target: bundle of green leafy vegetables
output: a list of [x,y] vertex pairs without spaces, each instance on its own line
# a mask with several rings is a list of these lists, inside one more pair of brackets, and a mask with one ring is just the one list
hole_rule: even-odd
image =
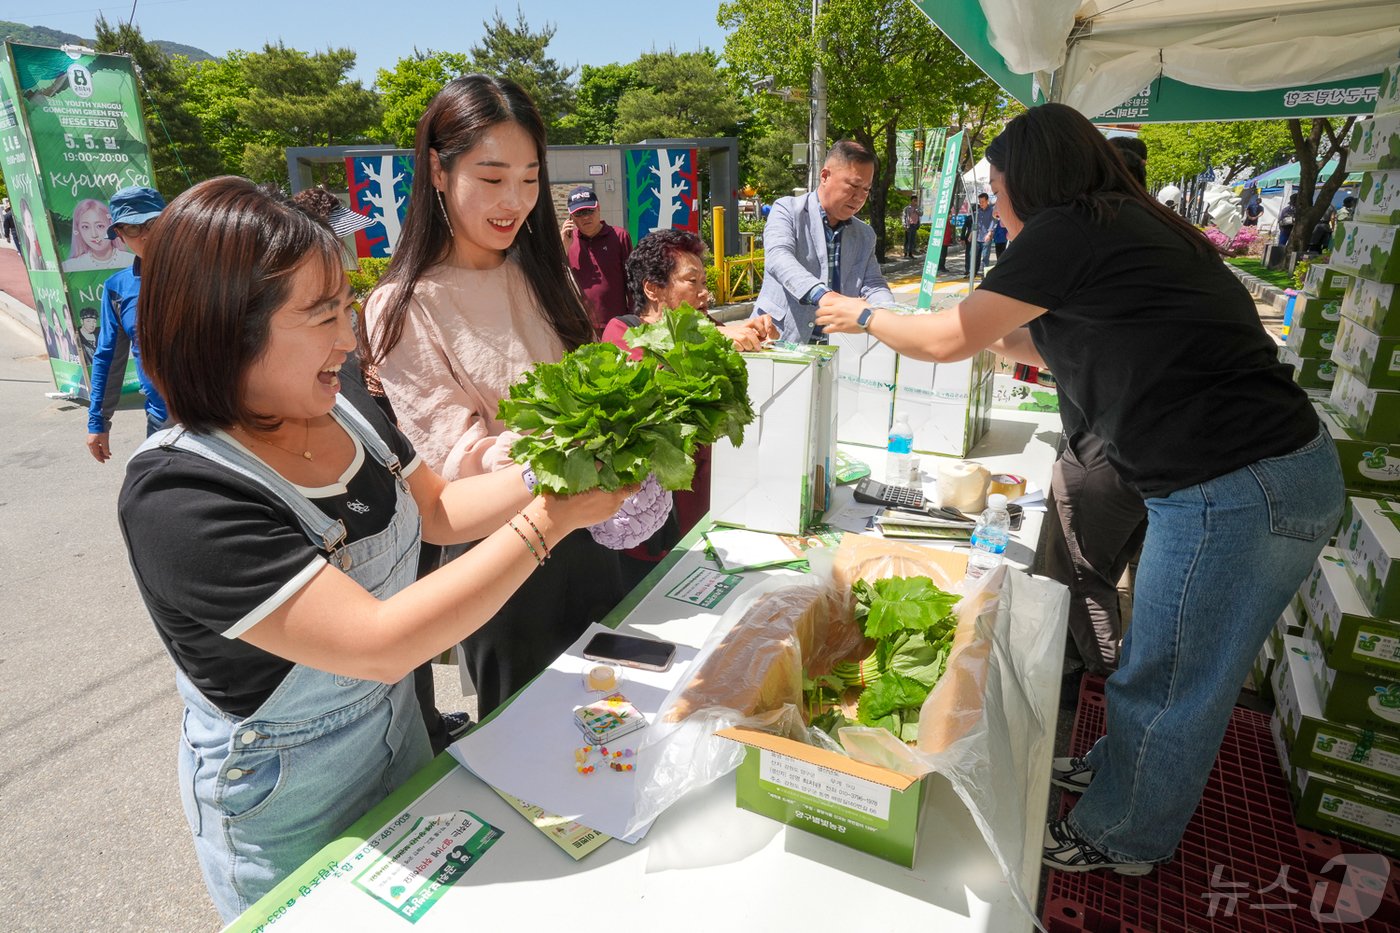
[[[957,623],[954,610],[961,597],[942,590],[927,577],[892,577],[871,582],[857,580],[851,588],[856,601],[855,617],[867,638],[876,641],[873,653],[861,667],[876,674],[858,697],[857,720],[860,725],[885,728],[908,743],[917,740],[919,711],[934,686],[944,674]],[[846,685],[836,676],[826,675],[807,682],[809,708],[828,705]],[[838,706],[833,706],[812,719],[812,725],[834,736],[837,728],[850,724]]]
[[541,489],[567,495],[597,487],[612,490],[641,482],[651,472],[666,490],[690,489],[696,449],[726,436],[738,446],[754,414],[747,395],[747,366],[730,341],[703,315],[685,303],[653,324],[630,328],[624,336],[630,346],[643,350],[642,360],[632,362],[624,351],[610,343],[587,344],[565,355],[558,363],[538,363],[499,405],[498,417],[507,427],[524,435],[511,446],[514,460],[532,465]]

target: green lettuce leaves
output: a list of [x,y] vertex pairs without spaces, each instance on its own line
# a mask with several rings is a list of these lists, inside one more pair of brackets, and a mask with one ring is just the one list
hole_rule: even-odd
[[613,490],[640,482],[653,472],[663,489],[690,489],[696,449],[726,436],[737,445],[754,414],[747,395],[747,365],[722,333],[690,305],[681,305],[653,324],[627,330],[628,344],[643,351],[643,359],[633,362],[621,348],[609,343],[587,344],[565,355],[558,363],[538,363],[498,406],[498,420],[523,436],[511,446],[513,459],[531,464],[543,491],[569,495],[597,487]]

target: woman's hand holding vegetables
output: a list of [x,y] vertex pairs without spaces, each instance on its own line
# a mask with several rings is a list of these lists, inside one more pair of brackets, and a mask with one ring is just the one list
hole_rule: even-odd
[[564,533],[593,525],[608,519],[617,513],[626,499],[640,489],[640,484],[636,484],[609,491],[598,488],[571,495],[542,494],[527,510],[531,511],[542,506],[551,524]]

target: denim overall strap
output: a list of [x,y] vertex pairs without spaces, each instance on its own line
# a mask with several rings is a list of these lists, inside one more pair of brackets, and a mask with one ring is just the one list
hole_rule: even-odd
[[[279,685],[253,714],[241,720],[218,709],[180,673],[176,683],[186,703],[180,759],[181,792],[206,884],[223,919],[232,920],[334,836],[428,763],[431,752],[410,676],[395,683],[381,683],[295,664]],[[379,599],[390,597],[416,579],[420,518],[394,455],[352,407],[338,399],[335,417],[382,466],[397,476],[395,512],[387,527],[377,534],[335,547],[349,576]],[[199,454],[265,486],[290,506],[313,543],[322,543],[327,525],[336,525],[298,491],[249,452],[219,436],[197,435],[178,429],[158,433],[143,447],[172,446]]]

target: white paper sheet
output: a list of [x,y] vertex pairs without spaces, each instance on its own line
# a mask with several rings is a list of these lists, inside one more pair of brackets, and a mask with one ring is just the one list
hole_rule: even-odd
[[729,569],[755,567],[794,561],[798,559],[791,549],[776,535],[739,529],[712,529],[704,534],[722,568]]
[[[585,661],[580,651],[594,633],[611,630],[595,624],[491,721],[476,728],[449,749],[452,755],[487,784],[553,813],[633,844],[644,836],[649,825],[629,837],[622,836],[633,811],[634,772],[616,772],[604,766],[587,775],[578,774],[573,752],[586,744],[573,722],[573,708],[604,697],[604,693],[584,690],[583,672],[597,662]],[[673,666],[664,673],[624,668],[618,689],[652,722],[666,696],[689,668],[696,655],[696,649],[679,644]],[[612,751],[638,747],[646,734],[645,728],[607,747]],[[589,762],[597,764],[601,761],[595,752]]]

